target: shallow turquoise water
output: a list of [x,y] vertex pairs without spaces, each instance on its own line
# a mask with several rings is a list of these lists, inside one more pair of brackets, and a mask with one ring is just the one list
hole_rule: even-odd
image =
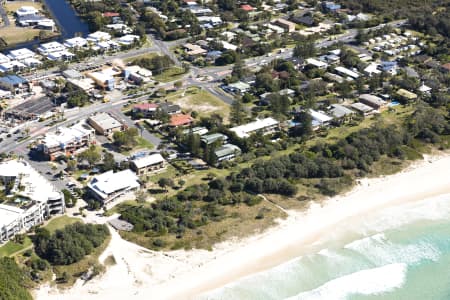
[[200,299],[256,299],[260,300],[273,299],[329,299],[370,300],[374,299],[391,300],[412,300],[416,299],[439,300],[450,300],[450,194],[424,200],[416,203],[390,208],[341,226],[322,238],[320,243],[311,248],[302,256],[269,270],[245,278],[202,296]]

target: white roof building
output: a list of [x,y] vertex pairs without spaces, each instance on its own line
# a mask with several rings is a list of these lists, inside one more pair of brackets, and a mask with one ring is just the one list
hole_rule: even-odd
[[121,37],[116,40],[118,44],[125,45],[130,45],[139,40],[139,36],[135,35],[128,34]]
[[2,64],[10,61],[10,59],[5,55],[1,53],[0,54],[0,64]]
[[51,53],[64,51],[67,48],[62,44],[58,42],[54,41],[52,42],[46,43],[39,45],[41,46],[37,48],[38,52],[45,56]]
[[278,127],[279,123],[278,121],[270,117],[263,119],[259,119],[253,122],[235,127],[231,128],[230,130],[236,133],[237,136],[241,138],[245,138],[249,137],[252,133],[257,133],[255,132],[261,131],[265,134],[270,133]]
[[16,61],[10,61],[8,62],[7,62],[0,64],[0,72],[6,72],[18,70],[22,69],[26,67],[26,65],[20,62]]
[[8,55],[8,57],[12,60],[16,60],[20,61],[28,58],[32,58],[36,57],[36,53],[26,48],[20,48],[22,49],[12,50],[10,51]]
[[238,47],[237,46],[230,43],[226,41],[221,41],[222,45],[225,50],[233,50],[233,51],[237,50]]
[[309,114],[311,115],[312,119],[313,126],[317,125],[322,126],[320,125],[325,125],[331,121],[332,119],[333,118],[321,112],[310,109],[309,110]]
[[41,140],[41,144],[44,144],[47,148],[51,148],[58,147],[64,149],[68,145],[74,143],[78,143],[85,139],[91,140],[95,135],[95,131],[85,123],[80,122],[70,127],[59,127],[57,132],[47,133],[43,139]]
[[336,67],[335,70],[337,72],[341,75],[349,77],[353,79],[356,79],[360,77],[361,76],[357,73],[353,71],[343,67],[339,66],[340,67]]
[[86,46],[88,42],[87,41],[87,40],[81,37],[73,37],[75,38],[68,39],[64,42],[64,46],[68,47],[69,48],[78,48]]
[[322,61],[320,61],[316,59],[312,58],[307,58],[306,61],[307,65],[311,65],[320,69],[326,69],[328,66],[328,64]]
[[150,155],[141,157],[140,157],[131,161],[136,165],[137,168],[141,168],[156,164],[161,163],[165,161],[161,154],[158,153]]
[[127,169],[116,173],[115,174],[112,170],[96,176],[87,184],[87,186],[94,196],[105,203],[110,201],[129,191],[140,188],[139,178],[132,170]]
[[111,35],[108,33],[100,31],[95,31],[97,32],[92,33],[87,36],[86,40],[90,42],[96,43],[104,41],[108,41],[111,40]]
[[35,8],[31,6],[23,6],[16,10],[16,15],[20,17],[26,16],[29,15],[36,15],[39,11]]
[[69,60],[71,59],[76,55],[66,50],[62,51],[49,53],[46,57],[50,60],[56,61],[61,60]]
[[370,63],[363,71],[366,75],[370,76],[374,75],[381,74],[381,70],[379,70],[379,67],[380,65],[376,63]]

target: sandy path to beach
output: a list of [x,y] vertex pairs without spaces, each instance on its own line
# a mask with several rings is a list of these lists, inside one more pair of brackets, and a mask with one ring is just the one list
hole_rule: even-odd
[[151,251],[121,239],[117,233],[113,231],[111,243],[101,257],[100,261],[113,254],[117,264],[108,268],[105,274],[83,285],[80,281],[70,290],[61,292],[46,286],[35,292],[36,299],[56,299],[61,300],[82,299],[189,299],[199,294],[222,286],[243,277],[275,266],[298,256],[304,247],[313,243],[340,223],[345,222],[383,208],[420,200],[442,194],[450,193],[450,155],[438,157],[427,157],[424,161],[417,163],[401,173],[376,179],[363,179],[358,186],[346,195],[332,198],[322,205],[314,203],[307,212],[290,212],[289,217],[278,225],[261,234],[237,241],[229,241],[216,245],[213,251],[198,250],[186,251],[176,251],[164,253]]

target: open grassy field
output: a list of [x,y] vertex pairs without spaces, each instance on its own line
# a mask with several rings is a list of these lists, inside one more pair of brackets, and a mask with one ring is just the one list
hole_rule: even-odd
[[175,67],[169,67],[171,68],[165,70],[160,74],[154,76],[154,78],[156,81],[163,82],[169,82],[174,81],[179,79],[185,74],[185,70],[183,68],[177,67],[173,66]]
[[63,216],[57,217],[50,220],[50,222],[44,227],[52,233],[59,229],[61,229],[68,225],[78,222],[83,222],[83,219],[71,217],[64,215]]
[[230,106],[224,102],[220,99],[208,92],[197,88],[188,88],[182,97],[182,93],[178,93],[167,97],[171,101],[179,105],[190,112],[195,111],[201,116],[209,116],[212,114],[218,114],[227,122],[229,116],[230,110]]
[[12,14],[20,8],[20,7],[25,6],[30,6],[35,8],[41,11],[42,13],[43,7],[43,6],[41,2],[27,1],[7,1],[5,5],[5,10],[11,14]]
[[0,257],[8,256],[12,256],[21,252],[32,246],[32,242],[30,238],[29,237],[25,237],[24,242],[23,244],[19,244],[12,241],[7,242],[6,244],[0,247]]

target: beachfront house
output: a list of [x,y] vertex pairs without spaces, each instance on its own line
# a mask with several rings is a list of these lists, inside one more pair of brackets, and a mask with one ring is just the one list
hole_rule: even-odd
[[154,154],[153,154],[140,157],[134,159],[130,161],[130,168],[139,176],[150,173],[156,172],[163,169],[166,165],[166,162],[164,158],[158,153]]

